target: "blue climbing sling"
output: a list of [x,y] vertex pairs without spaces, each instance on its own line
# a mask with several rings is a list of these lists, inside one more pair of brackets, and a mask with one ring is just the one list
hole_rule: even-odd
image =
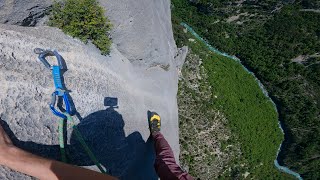
[[[62,162],[67,162],[67,159],[64,145],[65,143],[63,130],[64,128],[64,124],[65,120],[71,123],[76,137],[90,158],[92,160],[102,173],[106,173],[106,171],[101,165],[86,143],[79,130],[77,129],[76,124],[72,116],[73,113],[71,109],[68,91],[65,87],[63,79],[62,71],[68,70],[64,67],[62,58],[57,51],[45,50],[39,48],[35,48],[34,52],[39,55],[38,57],[40,61],[44,64],[46,68],[52,71],[52,76],[54,81],[55,89],[51,96],[50,108],[53,114],[60,117],[59,126],[59,142]],[[59,108],[55,108],[56,105],[57,97],[62,97],[65,105],[65,111],[63,111]],[[49,56],[55,56],[59,65],[50,65],[46,58]]]

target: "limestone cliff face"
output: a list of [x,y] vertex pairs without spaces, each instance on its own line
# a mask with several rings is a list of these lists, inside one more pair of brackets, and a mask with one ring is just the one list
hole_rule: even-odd
[[[40,63],[32,50],[37,47],[48,49],[56,49],[65,59],[68,70],[64,75],[66,86],[70,91],[76,109],[79,114],[78,127],[88,143],[103,165],[111,170],[111,174],[126,179],[156,179],[152,163],[153,154],[152,143],[148,141],[149,133],[147,121],[147,110],[156,111],[162,116],[162,131],[172,147],[177,159],[179,152],[178,123],[177,103],[176,98],[178,78],[177,66],[181,65],[182,55],[178,54],[172,33],[170,11],[170,1],[147,0],[129,1],[120,0],[114,1],[101,1],[101,5],[107,9],[106,14],[115,26],[111,32],[113,43],[110,56],[101,56],[99,50],[90,44],[86,45],[66,35],[58,29],[42,25],[42,19],[38,18],[35,24],[38,27],[24,27],[8,24],[16,24],[29,15],[20,15],[17,20],[10,19],[8,14],[15,12],[11,8],[18,9],[20,1],[0,1],[0,21],[5,24],[0,25],[0,117],[5,128],[9,131],[17,146],[44,156],[59,159],[58,136],[58,118],[52,115],[48,106],[51,94],[54,89],[51,72]],[[68,127],[69,157],[71,163],[96,169],[84,153],[72,133],[72,128]],[[0,179],[27,179],[28,177],[5,168],[0,167]],[[107,108],[104,102],[107,97],[113,97],[118,99],[118,108]],[[46,8],[50,5],[50,1],[37,1],[36,6]],[[6,22],[2,21],[5,16]]]
[[52,2],[52,0],[34,0],[30,1],[20,0],[0,0],[0,23],[9,24],[11,24],[23,26],[34,26],[38,24],[41,24],[41,20],[45,15],[45,13],[48,9]]
[[100,0],[100,4],[106,8],[106,15],[112,20],[114,27],[112,33],[113,40],[117,46],[117,49],[132,62],[139,64],[144,63],[150,66],[161,65],[172,65],[172,56],[175,56],[176,46],[173,37],[171,22],[170,0],[163,0],[159,1],[155,0],[118,1],[108,0]]

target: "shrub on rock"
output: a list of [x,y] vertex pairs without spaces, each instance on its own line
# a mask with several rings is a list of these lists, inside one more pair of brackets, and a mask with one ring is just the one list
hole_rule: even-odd
[[64,0],[60,2],[56,1],[53,5],[50,17],[49,25],[57,27],[63,30],[65,33],[78,38],[82,41],[86,43],[90,41],[100,49],[102,54],[105,55],[109,53],[110,51],[111,40],[108,36],[108,32],[111,28],[111,24],[109,20],[104,15],[104,11],[103,9],[96,0]]

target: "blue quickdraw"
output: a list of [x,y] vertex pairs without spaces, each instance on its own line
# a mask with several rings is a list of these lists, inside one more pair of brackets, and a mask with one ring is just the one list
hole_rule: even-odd
[[[44,64],[46,68],[52,70],[52,74],[56,90],[52,94],[50,106],[51,111],[57,116],[61,118],[59,125],[59,143],[61,154],[61,158],[63,162],[67,162],[66,152],[64,145],[65,142],[64,137],[64,121],[66,120],[72,123],[75,134],[83,148],[90,158],[100,170],[103,174],[107,172],[102,166],[85,141],[74,122],[72,115],[68,92],[63,82],[63,76],[61,71],[66,70],[63,65],[63,58],[59,55],[57,51],[44,50],[39,48],[34,49],[35,54],[39,54],[39,60]],[[60,112],[55,108],[57,96],[62,97],[65,104],[65,111],[61,110],[62,108],[58,105]],[[55,56],[58,62],[58,65],[50,65],[46,59],[47,56]]]
[[[63,100],[65,104],[65,109],[68,114],[72,114],[71,109],[67,91],[63,83],[63,77],[61,71],[61,70],[65,70],[65,69],[62,62],[62,58],[55,49],[54,51],[49,50],[45,50],[38,48],[37,48],[33,51],[37,54],[39,54],[39,60],[44,64],[46,68],[52,70],[52,75],[54,82],[55,88],[56,88],[54,92],[52,94],[50,106],[51,111],[57,116],[67,120],[67,116],[62,112],[60,112],[55,108],[57,96],[59,97],[63,97]],[[47,56],[55,56],[58,62],[58,65],[50,65],[48,61],[46,59]]]

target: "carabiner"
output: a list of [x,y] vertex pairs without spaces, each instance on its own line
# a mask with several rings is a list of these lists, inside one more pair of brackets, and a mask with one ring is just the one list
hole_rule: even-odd
[[60,112],[56,109],[55,108],[57,96],[63,97],[63,100],[65,104],[65,109],[68,114],[71,114],[72,113],[71,110],[69,99],[67,94],[68,93],[63,90],[60,89],[56,90],[56,91],[52,93],[51,99],[50,108],[53,113],[54,114],[59,117],[64,118],[62,119],[67,119],[67,117],[61,112]]
[[40,61],[44,64],[46,68],[51,69],[53,68],[53,66],[49,64],[49,63],[46,59],[47,56],[55,56],[57,60],[59,68],[62,69],[64,69],[62,62],[62,58],[58,53],[56,50],[52,51],[50,50],[46,50],[39,48],[35,48],[34,50],[34,54],[35,53],[40,55],[38,57]]
[[[71,114],[71,110],[70,103],[63,80],[63,76],[61,70],[65,69],[64,68],[62,62],[62,58],[58,53],[57,51],[46,50],[39,48],[37,48],[33,51],[37,54],[39,54],[39,60],[44,64],[46,68],[52,70],[52,75],[54,82],[55,88],[56,88],[52,95],[51,99],[50,108],[54,115],[55,115],[64,119],[67,119],[66,114],[65,116],[63,112],[60,112],[55,108],[57,96],[59,97],[63,97],[63,100],[65,104],[65,108],[66,113]],[[55,56],[58,62],[58,65],[50,65],[46,59],[47,56]]]

